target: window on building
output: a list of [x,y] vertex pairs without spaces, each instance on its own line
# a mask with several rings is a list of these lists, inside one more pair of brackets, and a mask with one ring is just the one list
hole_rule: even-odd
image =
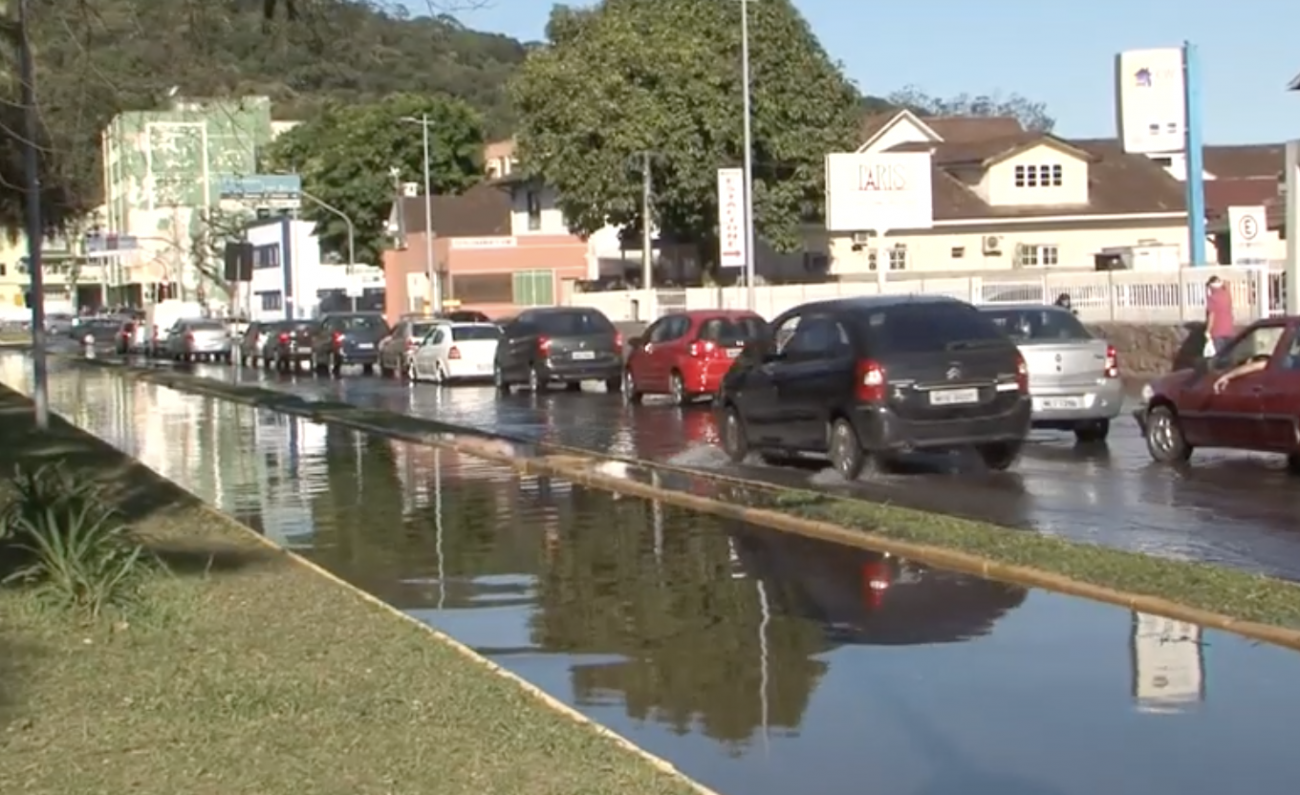
[[1059,254],[1057,245],[1023,245],[1018,247],[1016,261],[1017,266],[1026,267],[1053,266],[1059,264]]
[[522,306],[550,306],[556,304],[554,272],[550,270],[537,270],[517,272],[512,275],[513,285],[513,303]]
[[253,250],[254,254],[254,269],[271,269],[280,267],[280,246],[273,244],[263,245],[255,246]]
[[283,298],[281,292],[276,291],[264,292],[258,293],[260,297],[261,307],[262,311],[278,311],[283,309]]
[[889,258],[889,271],[895,271],[906,270],[908,262],[908,251],[905,245],[900,244],[889,250],[888,254]]
[[477,274],[453,275],[450,281],[450,296],[464,304],[511,303],[514,299],[514,284],[513,275],[509,273]]
[[965,254],[965,247],[953,247],[951,250],[950,255],[952,259],[960,259],[964,258]]
[[537,231],[541,230],[542,224],[542,210],[540,194],[536,191],[528,191],[526,197],[526,203],[528,222],[527,227],[529,231]]
[[1014,168],[1015,187],[1031,188],[1036,187],[1060,187],[1063,183],[1063,166],[1059,164],[1049,165],[1019,165]]
[[7,267],[4,263],[0,263],[0,276],[4,276],[7,275]]
[[876,249],[872,249],[868,251],[867,259],[869,271],[876,271],[878,267],[878,253]]

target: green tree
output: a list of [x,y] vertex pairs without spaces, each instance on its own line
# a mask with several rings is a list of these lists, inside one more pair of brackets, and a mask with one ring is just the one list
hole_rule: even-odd
[[[355,225],[358,261],[380,264],[385,243],[387,218],[395,196],[395,181],[423,182],[423,135],[420,124],[404,120],[419,119],[426,115],[429,119],[431,184],[436,194],[460,193],[480,180],[482,175],[483,126],[480,115],[465,102],[451,98],[399,94],[370,105],[336,105],[279,137],[265,152],[263,170],[281,173],[300,173],[304,190],[347,215]],[[347,228],[342,219],[310,201],[304,203],[304,217],[317,223],[323,250],[341,255],[347,254]]]
[[1010,117],[1018,119],[1025,129],[1050,133],[1056,125],[1055,119],[1048,113],[1046,104],[1013,93],[1009,95],[995,94],[970,95],[965,93],[949,98],[940,98],[929,95],[914,86],[909,86],[887,98],[889,103],[902,108],[906,108],[922,116]]
[[[557,189],[562,209],[573,232],[587,235],[610,223],[636,229],[641,225],[641,177],[634,165],[637,152],[654,151],[655,208],[653,220],[668,240],[698,244],[703,262],[716,262],[716,169],[743,163],[740,4],[730,0],[607,0],[590,9],[555,8],[548,26],[549,45],[532,52],[510,87],[519,118],[518,141],[522,169]],[[802,222],[820,217],[825,153],[853,148],[859,127],[858,93],[827,56],[790,0],[767,0],[749,5],[753,115],[755,220],[760,235],[778,250],[797,250]]]

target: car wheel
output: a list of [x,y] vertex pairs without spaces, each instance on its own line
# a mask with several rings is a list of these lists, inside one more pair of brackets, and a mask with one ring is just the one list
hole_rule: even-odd
[[691,395],[687,392],[682,375],[678,371],[673,371],[670,376],[669,391],[674,405],[683,407],[689,404],[691,400]]
[[537,364],[534,363],[529,369],[529,377],[528,386],[530,391],[536,393],[540,392],[545,387],[546,381]]
[[505,376],[504,371],[500,363],[494,363],[494,368],[493,375],[494,385],[499,394],[507,395],[511,392],[511,387]]
[[242,368],[248,366],[248,357],[242,355],[239,359],[239,366]]
[[417,383],[420,379],[420,375],[416,361],[413,357],[408,357],[405,364],[404,375],[407,380],[412,383]]
[[1178,417],[1172,408],[1167,406],[1156,406],[1149,410],[1147,422],[1147,445],[1149,453],[1155,461],[1167,464],[1185,463],[1191,456],[1193,449],[1186,441]]
[[395,370],[384,365],[383,366],[382,361],[379,367],[381,377],[388,378],[395,376]]
[[639,404],[643,396],[641,392],[637,389],[634,375],[631,368],[627,368],[624,372],[621,390],[625,401],[630,404]]
[[318,360],[313,353],[311,360],[311,368],[315,373],[323,375],[328,373],[328,365],[325,363]]
[[976,446],[976,451],[981,460],[988,469],[996,471],[1004,471],[1012,466],[1019,456],[1021,449],[1021,444],[1017,442],[1001,442],[981,445]]
[[847,419],[839,418],[832,423],[829,432],[829,459],[836,472],[846,481],[854,481],[860,477],[866,465],[868,458],[852,425]]
[[373,364],[362,364],[362,370],[363,374],[368,375],[373,375],[375,368]]
[[721,432],[722,445],[725,452],[733,463],[743,463],[748,455],[750,450],[747,432],[742,418],[736,406],[728,406],[723,417]]
[[1077,442],[1081,444],[1095,444],[1103,442],[1107,439],[1110,428],[1110,420],[1100,420],[1083,423],[1073,428]]
[[1300,454],[1294,453],[1287,456],[1287,468],[1289,473],[1295,475],[1300,475]]
[[331,374],[336,376],[341,374],[342,362],[341,358],[337,355],[332,355],[330,361],[330,367],[329,367]]
[[566,391],[571,392],[581,392],[582,388],[582,384],[579,380],[574,382],[566,382],[565,387]]
[[435,366],[432,378],[433,382],[439,385],[445,384],[447,376],[446,370],[442,361],[435,362]]

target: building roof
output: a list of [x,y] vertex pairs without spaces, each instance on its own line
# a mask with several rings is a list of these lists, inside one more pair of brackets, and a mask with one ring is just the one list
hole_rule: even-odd
[[1281,144],[1249,144],[1247,145],[1227,145],[1205,146],[1203,152],[1205,170],[1219,178],[1266,178],[1272,180],[1285,170],[1285,146]]
[[1266,206],[1276,203],[1279,198],[1277,179],[1252,178],[1221,178],[1205,181],[1204,186],[1207,217],[1212,219],[1224,215],[1230,206]]
[[[492,183],[481,183],[458,195],[435,195],[432,199],[431,213],[434,233],[439,237],[486,237],[509,236],[511,232],[511,212],[512,200],[509,191]],[[425,201],[423,196],[403,197],[395,206],[394,219],[400,227],[393,232],[400,238],[425,231]]]

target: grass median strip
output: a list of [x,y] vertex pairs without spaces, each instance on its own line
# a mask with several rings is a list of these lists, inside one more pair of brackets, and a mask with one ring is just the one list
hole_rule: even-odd
[[[831,523],[886,539],[939,548],[976,556],[994,563],[1030,568],[1045,574],[1131,594],[1154,597],[1238,620],[1300,629],[1300,585],[1211,564],[1170,560],[966,519],[863,500],[759,484],[729,482],[728,500],[807,519]],[[316,404],[291,395],[253,386],[229,384],[188,374],[132,368],[129,373],[179,389],[271,408],[283,407],[306,411],[321,421],[361,422],[407,435],[452,432],[470,436],[487,434],[397,413],[338,404]]]
[[[35,432],[28,401],[0,387],[0,471],[58,460],[74,476],[93,480],[162,566],[152,569],[131,606],[115,608],[97,620],[57,606],[32,589],[0,587],[0,768],[0,790],[35,795],[90,792],[189,793],[450,793],[689,793],[697,790],[587,727],[546,707],[519,687],[423,631],[266,546],[191,496],[105,444],[57,419],[48,433]],[[0,479],[0,504],[14,500],[14,482]]]

